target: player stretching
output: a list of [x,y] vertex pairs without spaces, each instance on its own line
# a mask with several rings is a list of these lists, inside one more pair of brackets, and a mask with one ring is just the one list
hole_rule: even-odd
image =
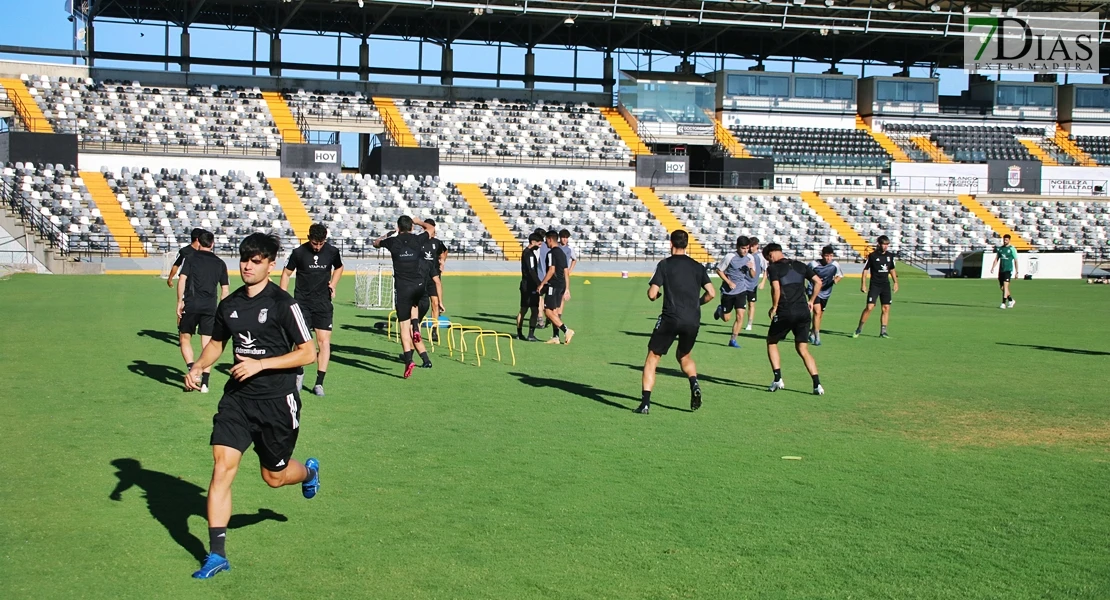
[[[793,334],[796,349],[812,379],[814,395],[824,395],[824,390],[821,385],[815,361],[808,351],[808,343],[811,314],[816,298],[822,287],[821,279],[812,268],[796,260],[785,259],[780,244],[770,243],[763,250],[764,257],[769,261],[768,276],[771,282],[772,306],[768,313],[771,320],[766,338],[768,357],[773,371],[774,379],[768,390],[772,392],[786,388],[781,376],[781,362],[778,345],[789,333]],[[806,283],[812,284],[811,296],[806,297]]]
[[[395,284],[395,309],[398,320],[399,335],[403,351],[402,359],[405,364],[404,377],[409,379],[416,365],[413,361],[414,348],[422,359],[424,368],[432,366],[425,347],[419,335],[419,319],[411,319],[414,307],[419,307],[421,300],[426,297],[426,289],[427,271],[423,259],[423,247],[428,240],[427,225],[408,216],[400,216],[397,222],[397,231],[377,239],[372,244],[377,248],[386,248],[392,256]],[[414,224],[426,230],[418,235],[411,232]]]
[[167,286],[173,288],[177,275],[185,260],[199,248],[198,240],[201,233],[206,230],[199,228],[193,228],[190,234],[191,240],[190,244],[180,249],[167,278]]
[[[863,271],[861,277],[861,292],[867,293],[867,303],[861,315],[858,326],[853,334],[853,338],[859,337],[868,318],[876,303],[881,303],[881,325],[880,338],[889,338],[887,329],[889,322],[890,305],[892,300],[891,283],[893,281],[893,292],[898,292],[899,287],[895,270],[895,262],[894,255],[888,249],[890,244],[889,237],[882,235],[877,240],[878,249],[869,254],[863,266]],[[867,284],[868,273],[871,277],[870,288]]]
[[821,279],[822,284],[820,292],[813,303],[812,312],[813,316],[810,340],[816,347],[821,345],[820,331],[823,313],[831,296],[833,286],[843,278],[843,273],[838,262],[835,261],[835,249],[830,245],[826,245],[821,252],[822,256],[821,260],[811,262],[809,266]]
[[[194,365],[194,354],[191,342],[192,334],[201,334],[202,351],[212,337],[217,306],[216,287],[220,288],[219,300],[226,298],[229,291],[229,282],[226,264],[212,253],[215,238],[211,232],[201,230],[197,239],[198,249],[188,254],[181,267],[177,311],[180,349],[188,370]],[[211,367],[204,369],[200,387],[201,393],[207,393]]]
[[[296,271],[297,277],[294,296],[303,311],[310,328],[315,332],[318,348],[318,363],[316,380],[312,390],[313,394],[322,398],[325,394],[323,385],[326,376],[331,352],[330,343],[333,326],[333,300],[344,269],[339,250],[327,242],[327,228],[319,223],[309,226],[308,241],[291,252],[288,262],[281,275],[280,288],[287,291],[290,277]],[[301,390],[303,374],[297,377],[297,387]]]
[[995,249],[996,255],[990,271],[992,274],[1001,261],[1001,268],[998,274],[998,279],[1002,295],[1002,302],[999,309],[1013,308],[1016,304],[1010,293],[1011,278],[1017,278],[1018,255],[1016,250],[1011,244],[1011,235],[1006,233],[1003,237],[1003,245]]
[[744,325],[748,294],[755,287],[753,258],[748,255],[749,238],[741,235],[736,242],[736,251],[726,255],[716,266],[716,272],[722,280],[720,304],[713,314],[714,320],[723,320],[727,323],[734,312],[735,318],[728,347],[740,348],[737,337]]
[[308,327],[300,308],[289,294],[268,279],[280,249],[277,237],[255,232],[240,243],[240,272],[244,285],[219,303],[212,339],[184,379],[187,389],[197,389],[202,371],[218,361],[227,342],[231,339],[235,361],[214,418],[211,440],[214,464],[207,500],[207,510],[210,551],[200,569],[193,573],[193,578],[206,579],[230,568],[225,547],[226,533],[232,510],[231,488],[244,452],[253,444],[260,463],[262,479],[272,488],[300,484],[304,498],[314,498],[320,486],[318,460],[310,457],[303,465],[292,458],[300,429],[301,403],[295,379],[298,369],[313,362],[316,357]]
[[[447,247],[436,237],[436,222],[430,218],[425,221],[426,228],[429,238],[422,250],[424,254],[423,258],[428,262],[428,280],[426,284],[427,295],[429,299],[432,321],[435,325],[431,330],[432,341],[438,344],[439,340],[438,326],[440,313],[444,310],[442,301],[443,291],[441,278],[442,270],[448,251]],[[423,316],[418,316],[418,329]]]
[[565,253],[557,249],[559,235],[557,231],[551,230],[546,233],[546,243],[549,250],[547,257],[547,271],[536,291],[544,295],[544,304],[547,321],[552,325],[553,337],[545,343],[552,344],[560,343],[559,334],[561,331],[564,337],[563,344],[569,344],[574,335],[574,330],[567,328],[559,316],[559,309],[562,304],[566,288],[566,271],[567,265]]
[[676,230],[670,234],[671,256],[659,262],[650,283],[647,294],[649,299],[655,302],[663,289],[663,306],[661,314],[649,339],[642,379],[642,400],[635,412],[641,414],[649,414],[652,390],[655,382],[656,371],[660,358],[666,354],[674,341],[678,340],[676,356],[683,372],[688,378],[691,391],[690,410],[698,410],[702,403],[702,396],[697,377],[696,366],[690,354],[695,343],[700,328],[701,306],[712,301],[715,296],[714,288],[704,266],[685,254],[690,236],[683,230]]
[[[527,246],[522,253],[521,263],[520,308],[516,319],[517,335],[518,340],[535,342],[540,341],[535,337],[539,308],[539,292],[541,281],[537,274],[538,256],[538,250],[544,239],[539,233],[532,233],[529,237]],[[522,330],[524,314],[530,310],[529,325],[529,335],[525,337]]]
[[763,289],[767,279],[766,270],[768,266],[768,262],[760,251],[760,240],[755,237],[750,237],[748,254],[753,262],[754,269],[753,279],[753,283],[748,293],[747,302],[748,322],[744,330],[750,331],[752,330],[756,313],[756,303],[758,299],[758,290]]

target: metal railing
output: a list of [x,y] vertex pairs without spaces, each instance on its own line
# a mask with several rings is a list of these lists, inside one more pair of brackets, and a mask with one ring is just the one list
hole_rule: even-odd
[[[135,154],[190,154],[224,156],[262,156],[271,157],[279,155],[280,150],[270,146],[270,140],[263,136],[250,136],[233,140],[226,136],[204,133],[199,140],[194,134],[184,138],[167,137],[154,140],[142,136],[130,139],[106,140],[100,141],[85,139],[83,135],[79,136],[78,146],[80,150]],[[276,136],[280,142],[281,132]]]
[[54,224],[50,219],[18,193],[15,187],[6,182],[0,181],[0,200],[8,211],[36,236],[50,247],[59,251],[64,255],[69,251],[69,237],[59,226]]
[[448,163],[455,162],[504,165],[571,166],[609,168],[628,168],[631,163],[631,156],[624,158],[605,159],[590,157],[555,156],[551,157],[535,156],[526,156],[518,154],[510,154],[500,155],[496,152],[509,152],[504,150],[488,149],[480,146],[452,147],[426,143],[421,146],[426,147],[439,147],[441,161]]

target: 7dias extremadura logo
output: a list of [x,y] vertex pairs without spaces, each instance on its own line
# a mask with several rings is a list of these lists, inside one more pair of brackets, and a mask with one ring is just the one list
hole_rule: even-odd
[[1099,22],[1097,13],[1080,14],[1079,13],[1034,13],[988,16],[968,15],[965,22],[964,52],[965,68],[971,72],[1093,73],[1099,73]]

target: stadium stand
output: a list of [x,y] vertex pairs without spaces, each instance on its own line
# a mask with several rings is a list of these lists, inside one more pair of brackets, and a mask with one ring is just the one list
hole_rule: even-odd
[[546,180],[542,183],[530,183],[519,179],[491,178],[483,186],[486,195],[519,240],[525,239],[536,228],[565,228],[572,232],[573,244],[581,256],[604,259],[625,259],[654,256],[661,257],[669,252],[668,233],[626,186],[597,181]]
[[257,88],[231,88],[223,86],[194,86],[188,89],[148,87],[138,82],[94,81],[87,78],[31,76],[23,77],[38,105],[57,132],[78,134],[82,149],[100,149],[109,151],[264,155],[276,155],[279,149],[281,137]]
[[371,241],[395,228],[397,218],[401,213],[434,218],[437,222],[437,236],[447,244],[453,253],[463,253],[473,256],[501,256],[497,245],[454,186],[435,177],[384,177],[321,173],[295,175],[291,179],[314,222],[319,222],[328,226],[332,242],[347,252],[358,254],[374,252]]
[[111,241],[100,214],[74,168],[61,165],[34,165],[17,162],[0,169],[0,181],[5,189],[14,195],[9,200],[17,204],[8,207],[30,224],[38,234],[48,239],[64,251],[77,250],[112,250]]
[[1106,165],[1110,164],[1110,136],[1077,136],[1071,138],[1080,149],[1085,152],[1100,165]]
[[220,176],[213,170],[202,170],[196,175],[177,169],[162,169],[156,172],[144,168],[133,170],[125,168],[117,174],[106,169],[102,171],[139,237],[150,251],[171,251],[188,242],[187,234],[191,228],[202,227],[216,233],[216,251],[234,253],[242,237],[255,231],[262,230],[278,233],[285,247],[295,247],[299,242],[262,173],[252,175],[239,171],[232,171]]
[[881,235],[890,236],[892,250],[905,258],[911,256],[931,260],[952,260],[960,251],[995,246],[997,240],[992,230],[976,217],[955,198],[869,197],[825,197],[825,201],[832,207],[865,239],[872,242]]
[[398,103],[398,109],[422,146],[439,146],[442,159],[446,161],[474,161],[502,163],[564,164],[592,164],[614,166],[628,166],[632,153],[597,108],[581,104],[508,102],[496,99],[459,102],[408,99]]
[[741,144],[753,155],[774,157],[776,164],[790,165],[877,168],[885,167],[892,157],[866,131],[858,129],[812,128],[776,126],[771,127],[755,126],[734,126],[729,129]]
[[1103,201],[1012,200],[983,200],[983,205],[1036,247],[1062,249],[1074,248],[1082,250],[1089,259],[1098,258],[1103,260],[1110,257],[1110,203]]
[[371,98],[365,96],[360,92],[339,92],[316,90],[310,93],[301,88],[297,90],[284,90],[283,95],[294,114],[305,118],[311,126],[325,126],[329,124],[352,124],[367,123],[380,125],[382,120],[378,110]]
[[[1047,144],[1044,127],[1000,126],[971,126],[965,125],[888,123],[883,125],[886,133],[918,161],[926,158],[923,153],[914,148],[911,140],[918,136],[926,137],[942,151],[944,155],[957,162],[978,163],[990,160],[1035,160],[1030,150],[1019,141],[1018,137],[1035,140]],[[1059,164],[1074,164],[1071,159],[1057,150]]]
[[[828,243],[843,244],[843,240],[798,196],[787,195],[720,193],[673,193],[660,195],[662,199],[676,216],[699,238],[715,259],[734,250],[736,238],[740,235],[756,236],[764,243],[772,241],[780,243],[799,259],[819,256],[821,248]],[[842,248],[841,255],[845,256],[846,248]]]

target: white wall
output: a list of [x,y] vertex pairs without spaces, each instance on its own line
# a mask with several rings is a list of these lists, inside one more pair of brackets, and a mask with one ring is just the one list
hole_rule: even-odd
[[25,246],[21,243],[9,232],[0,225],[0,264],[34,264],[38,273],[49,273],[49,271],[45,266],[26,250]]
[[592,169],[533,167],[510,167],[487,165],[482,166],[462,165],[440,165],[440,180],[456,183],[484,183],[491,178],[515,178],[530,182],[543,182],[547,180],[569,180],[579,182],[590,181],[603,181],[615,184],[622,182],[627,188],[635,185],[635,170],[631,168],[615,169]]
[[900,193],[953,194],[970,194],[987,193],[988,169],[987,164],[951,164],[929,163],[910,163],[894,162],[891,168],[891,182],[894,187],[893,191]]
[[1110,136],[1110,124],[1082,124],[1073,122],[1071,129],[1071,135],[1078,136]]
[[229,171],[241,171],[251,174],[261,171],[268,177],[280,177],[280,162],[279,158],[262,159],[234,158],[211,156],[182,157],[158,155],[129,155],[86,153],[80,153],[78,158],[80,170],[99,171],[103,166],[118,174],[124,166],[133,171],[144,167],[156,172],[163,168],[172,169],[184,169],[193,175],[202,170],[215,170],[220,174],[225,174]]
[[1110,180],[1110,167],[1045,166],[1042,169],[1042,182],[1041,193],[1045,195],[1082,196],[1089,196],[1096,195],[1096,188],[1101,188],[1099,195],[1106,196],[1110,191],[1108,184]]
[[[1079,252],[1044,253],[1030,252],[1023,252],[1018,254],[1017,268],[1019,277],[1032,274],[1033,279],[1078,279],[1082,278],[1083,260],[1083,254]],[[993,274],[989,273],[995,257],[994,252],[986,252],[983,257],[983,263],[980,278],[997,278],[997,271]]]
[[754,113],[725,111],[721,113],[722,124],[727,128],[736,125],[759,126],[764,127],[777,126],[817,128],[855,129],[855,115],[812,115],[773,113]]

